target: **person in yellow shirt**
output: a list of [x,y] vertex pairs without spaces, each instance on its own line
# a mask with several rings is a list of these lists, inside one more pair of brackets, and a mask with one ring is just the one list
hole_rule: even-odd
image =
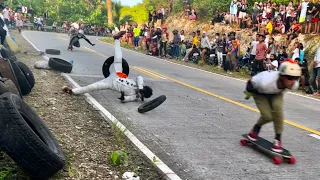
[[268,23],[266,27],[267,31],[268,31],[269,35],[271,35],[273,30],[272,19],[270,19],[272,18],[268,19]]
[[137,51],[139,44],[139,37],[141,33],[141,29],[137,27],[139,26],[137,25],[135,25],[135,27],[133,31],[134,35],[134,42],[135,48]]
[[188,61],[188,58],[190,54],[194,48],[198,48],[199,44],[199,40],[197,36],[196,32],[193,32],[193,36],[192,45],[193,43],[192,47],[186,50],[186,54],[184,58],[183,57],[182,61]]

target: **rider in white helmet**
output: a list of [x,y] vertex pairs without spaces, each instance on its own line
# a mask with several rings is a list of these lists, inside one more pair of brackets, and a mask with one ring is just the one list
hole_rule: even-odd
[[299,85],[299,80],[301,76],[301,68],[296,62],[291,59],[287,59],[280,64],[279,71],[265,71],[261,72],[254,76],[248,81],[246,89],[249,94],[252,95],[259,110],[261,115],[259,119],[255,125],[248,135],[248,138],[253,141],[257,140],[261,127],[265,124],[273,121],[274,125],[275,133],[275,138],[272,150],[276,152],[282,152],[283,150],[281,138],[281,135],[283,131],[283,123],[284,119],[283,110],[283,94],[286,89],[298,89]]

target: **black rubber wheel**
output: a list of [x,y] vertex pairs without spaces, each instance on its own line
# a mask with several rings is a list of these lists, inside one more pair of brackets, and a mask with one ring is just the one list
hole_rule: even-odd
[[27,79],[25,75],[18,65],[16,63],[12,63],[11,65],[17,80],[20,87],[20,88],[22,95],[27,95],[31,92],[32,88]]
[[14,55],[12,56],[9,57],[9,58],[11,61],[16,62],[17,61],[17,57]]
[[[110,74],[110,67],[114,61],[114,56],[112,56],[107,59],[106,60],[103,65],[102,70],[102,72],[105,78],[107,78]],[[128,77],[129,75],[129,65],[126,60],[122,58],[122,65],[123,73],[127,75]]]
[[56,55],[60,55],[61,54],[60,50],[52,49],[46,49],[45,52],[47,54]]
[[6,93],[6,92],[10,92],[19,96],[20,96],[19,91],[18,89],[12,81],[13,80],[11,80],[7,78],[0,78],[0,95]]
[[3,47],[0,49],[1,55],[4,59],[5,58],[9,59],[9,58],[11,55],[10,50],[4,47]]
[[65,157],[63,152],[56,139],[38,115],[18,96],[11,93],[5,93],[0,96],[0,112],[1,116],[0,127],[0,147],[21,167],[30,173],[34,178],[41,179],[47,179],[52,176],[62,168],[65,164]]
[[28,81],[28,82],[31,87],[32,88],[33,88],[35,84],[35,80],[34,76],[32,72],[28,66],[22,62],[18,61],[15,61],[17,62],[13,62],[17,64],[25,76]]
[[162,95],[150,101],[143,104],[138,108],[138,112],[140,113],[144,113],[154,109],[160,105],[166,100],[166,96],[164,95]]
[[70,73],[71,72],[73,67],[72,64],[62,59],[58,58],[51,58],[53,57],[49,58],[49,64],[48,62],[49,67],[50,67],[55,70],[58,71],[66,73]]

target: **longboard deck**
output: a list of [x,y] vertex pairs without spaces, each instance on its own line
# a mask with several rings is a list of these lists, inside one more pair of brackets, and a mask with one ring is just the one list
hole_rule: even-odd
[[258,137],[257,141],[252,141],[246,136],[249,134],[243,134],[242,136],[250,143],[269,153],[273,155],[280,156],[284,158],[288,159],[292,157],[292,155],[287,149],[283,149],[283,152],[280,153],[273,151],[272,150],[273,143],[263,138],[259,137]]

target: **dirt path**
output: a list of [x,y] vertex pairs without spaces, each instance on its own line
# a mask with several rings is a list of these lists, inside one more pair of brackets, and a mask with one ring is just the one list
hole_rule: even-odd
[[[142,180],[153,180],[162,179],[161,175],[149,161],[129,142],[125,138],[123,134],[110,125],[85,101],[84,96],[72,96],[61,93],[61,87],[68,84],[61,75],[53,71],[34,69],[33,65],[36,61],[43,60],[37,51],[16,31],[11,32],[21,49],[22,53],[16,55],[18,60],[27,64],[34,73],[36,84],[31,93],[25,97],[25,101],[32,107],[45,122],[57,138],[66,154],[68,166],[51,179],[79,179],[93,180],[96,179],[102,180],[121,179],[122,174],[127,171],[133,171],[137,173]],[[18,169],[12,160],[2,152],[0,150],[0,180],[3,173],[7,173],[7,179],[25,179],[25,173]],[[109,153],[116,150],[118,148],[124,149],[129,154],[129,165],[126,167],[116,167],[109,164]]]

